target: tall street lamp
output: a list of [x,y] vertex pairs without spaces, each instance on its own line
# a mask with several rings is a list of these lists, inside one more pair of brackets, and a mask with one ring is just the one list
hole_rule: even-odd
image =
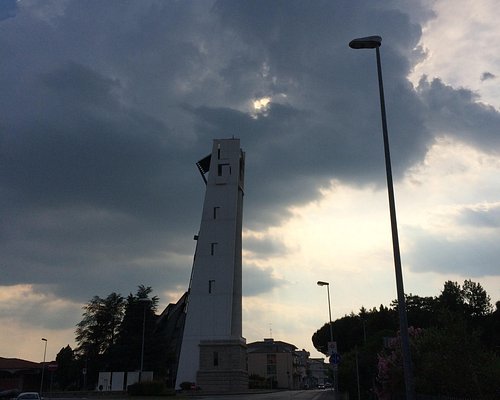
[[[331,314],[330,292],[329,289],[329,282],[322,281],[318,281],[317,284],[319,286],[326,286],[327,288],[328,302],[329,318],[330,338],[330,342],[333,345],[334,340],[333,337],[332,321]],[[339,391],[338,390],[338,381],[337,370],[334,366],[334,382],[335,392]],[[330,354],[330,357],[334,355]]]
[[138,302],[143,303],[143,322],[142,337],[141,350],[141,354],[140,371],[139,380],[142,381],[142,376],[144,360],[144,354],[145,334],[146,310],[147,304],[148,306],[151,301],[151,300],[147,298],[142,298],[138,299]]
[[393,184],[386,114],[383,86],[380,53],[380,48],[382,40],[381,36],[371,36],[352,40],[348,45],[354,49],[376,49],[376,54],[379,89],[382,123],[386,170],[388,194],[392,236],[397,291],[399,319],[403,361],[404,376],[406,393],[406,400],[414,400],[414,388],[412,366],[409,341],[408,326],[401,263],[398,234]]
[[45,362],[46,358],[47,340],[46,338],[42,338],[41,340],[45,342],[44,351],[43,361],[42,368],[41,378],[40,387],[40,398],[42,395],[43,386],[44,372]]

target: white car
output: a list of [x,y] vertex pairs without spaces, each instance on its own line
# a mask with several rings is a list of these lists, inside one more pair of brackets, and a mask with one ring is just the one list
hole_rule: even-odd
[[42,396],[41,398],[38,392],[24,392],[22,393],[21,393],[17,396],[16,400],[43,400]]

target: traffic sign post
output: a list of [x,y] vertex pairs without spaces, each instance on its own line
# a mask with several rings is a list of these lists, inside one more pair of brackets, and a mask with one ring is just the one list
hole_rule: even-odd
[[57,370],[58,366],[58,364],[56,363],[50,363],[52,364],[47,364],[47,368],[49,371],[53,371]]
[[336,352],[336,342],[335,345],[335,352],[331,354],[329,358],[329,362],[332,367],[333,372],[334,384],[335,395],[337,395],[338,389],[338,363],[339,365],[341,359],[340,354]]
[[329,341],[328,344],[328,354],[331,356],[336,353],[337,353],[337,342],[335,341]]
[[331,355],[329,359],[330,363],[330,364],[334,365],[338,365],[340,362],[341,358],[339,353],[335,353]]

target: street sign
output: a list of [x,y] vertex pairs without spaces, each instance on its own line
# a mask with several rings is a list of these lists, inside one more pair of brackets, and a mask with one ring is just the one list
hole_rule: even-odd
[[340,361],[341,358],[339,353],[335,353],[331,355],[329,360],[331,365],[337,365],[341,362]]
[[58,366],[58,364],[56,363],[52,363],[47,365],[47,369],[50,371],[54,371],[57,370]]
[[336,353],[337,353],[337,342],[333,341],[329,341],[331,342],[328,342],[328,354],[331,356]]

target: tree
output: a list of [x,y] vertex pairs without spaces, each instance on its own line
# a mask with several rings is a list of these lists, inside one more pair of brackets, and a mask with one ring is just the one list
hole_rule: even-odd
[[478,331],[471,330],[465,318],[459,318],[453,312],[443,316],[443,325],[432,327],[424,330],[414,349],[414,371],[416,379],[415,384],[418,393],[464,398],[474,398],[491,399],[496,398],[496,391],[500,385],[500,364],[498,358],[481,343]]
[[439,304],[441,307],[450,311],[459,313],[463,314],[465,309],[463,294],[462,290],[460,286],[457,282],[446,281],[443,289],[438,299]]
[[102,354],[113,344],[123,316],[124,300],[122,296],[116,293],[112,293],[103,299],[96,295],[83,307],[84,311],[82,321],[77,324],[76,335],[76,340],[79,345],[77,349],[80,352],[84,352],[90,355],[98,355]]
[[[402,363],[402,354],[401,339],[399,335],[386,341],[386,345],[383,350],[379,352],[378,357],[377,370],[377,374],[375,390],[379,399],[389,399],[393,396],[404,392],[404,381]],[[414,348],[422,333],[422,329],[418,328],[409,327],[408,331],[410,340],[410,346]]]
[[[495,392],[500,385],[500,341],[498,333],[500,329],[500,302],[497,302],[497,309],[493,313],[489,296],[479,283],[466,280],[462,286],[456,282],[446,281],[440,295],[435,297],[422,297],[410,294],[406,296],[411,351],[413,360],[416,392],[420,394],[492,399],[499,394]],[[333,322],[334,337],[342,354],[339,369],[339,389],[348,392],[352,398],[357,396],[357,375],[363,399],[373,396],[372,388],[382,398],[403,393],[403,375],[401,351],[398,335],[397,302],[393,301],[390,308],[382,306],[368,310],[362,306],[358,315],[353,313]],[[326,354],[329,337],[328,322],[313,335],[313,343],[316,349]],[[374,380],[379,383],[374,387]]]
[[[433,297],[421,297],[410,293],[409,295],[405,295],[406,310],[407,310],[408,325],[422,328],[432,326],[436,321],[436,312],[438,308],[438,301]],[[397,300],[393,300],[390,307],[397,312],[397,308],[398,304]]]
[[495,352],[496,356],[500,358],[500,334],[499,336],[500,328],[500,301],[497,301],[495,305],[496,307],[495,311],[485,317],[484,322],[484,327],[482,336],[482,340],[488,348]]
[[144,370],[152,370],[157,377],[166,376],[168,366],[172,363],[175,356],[169,348],[169,342],[157,328],[158,317],[156,313],[159,300],[158,296],[151,296],[152,288],[140,284],[134,296],[131,292],[126,300],[118,293],[112,293],[105,298],[94,296],[83,308],[83,317],[76,327],[76,341],[78,345],[74,352],[78,366],[78,370],[85,367],[87,371],[88,387],[96,383],[99,371],[128,371],[140,369],[142,354],[142,336],[144,331]]
[[[159,300],[157,296],[149,297],[153,289],[140,284],[135,295],[130,293],[126,300],[125,304],[123,317],[117,335],[116,343],[110,348],[107,357],[110,361],[110,367],[115,370],[139,370],[141,365],[143,325],[144,323],[144,370],[152,370],[155,357],[159,356],[157,353],[157,347],[153,339],[153,335],[155,330],[157,305]],[[150,300],[144,303],[144,299]]]
[[486,315],[491,313],[493,308],[491,304],[491,300],[490,297],[479,283],[476,283],[470,280],[465,280],[462,289],[462,293],[466,310],[469,315],[473,318],[479,317],[483,317]]
[[77,364],[75,358],[74,352],[68,344],[66,347],[62,348],[59,352],[56,357],[56,362],[58,366],[55,372],[55,379],[60,389],[64,390],[77,388],[78,374],[78,369]]
[[445,282],[443,290],[437,300],[441,308],[462,316],[470,320],[476,320],[491,313],[493,308],[491,304],[491,299],[479,282],[477,283],[470,280],[465,280],[462,287],[456,282],[449,281]]
[[85,362],[90,383],[92,383],[96,380],[98,371],[109,363],[109,359],[106,359],[105,354],[113,345],[123,317],[124,301],[123,297],[116,293],[112,293],[103,299],[96,295],[84,306],[83,319],[77,324],[76,333],[76,342],[79,344],[75,351],[79,358]]

